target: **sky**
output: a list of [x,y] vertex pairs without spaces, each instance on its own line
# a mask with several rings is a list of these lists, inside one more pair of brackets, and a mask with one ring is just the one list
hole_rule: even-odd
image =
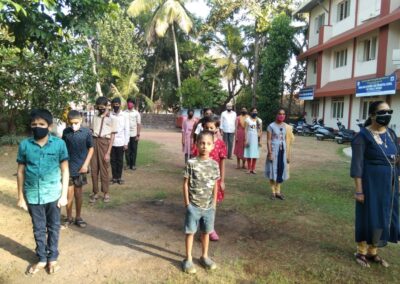
[[204,19],[207,17],[210,11],[210,9],[205,3],[205,1],[201,0],[193,0],[192,2],[185,4],[185,6],[189,11],[195,15]]

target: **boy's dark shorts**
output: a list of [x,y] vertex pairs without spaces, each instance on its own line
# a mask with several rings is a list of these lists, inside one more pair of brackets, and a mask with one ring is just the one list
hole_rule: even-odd
[[200,231],[206,234],[210,233],[214,231],[215,209],[212,207],[208,209],[204,209],[196,206],[190,203],[189,204],[186,210],[184,232],[185,230],[185,234],[195,234],[197,231],[197,229],[200,225]]
[[87,178],[86,174],[81,174],[78,176],[70,176],[69,181],[69,186],[71,186],[82,187],[82,186],[87,184]]

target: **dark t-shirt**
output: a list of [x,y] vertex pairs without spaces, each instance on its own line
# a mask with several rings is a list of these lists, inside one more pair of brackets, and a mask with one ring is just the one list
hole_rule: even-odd
[[86,159],[88,152],[89,148],[93,147],[93,140],[91,131],[87,128],[82,127],[77,131],[75,133],[71,127],[67,127],[64,131],[62,137],[66,144],[69,156],[69,166],[70,176],[74,177],[79,175],[79,171],[83,165]]

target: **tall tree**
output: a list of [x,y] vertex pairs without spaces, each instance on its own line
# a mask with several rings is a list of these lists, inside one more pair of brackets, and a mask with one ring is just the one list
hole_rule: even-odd
[[[181,86],[181,77],[179,63],[179,58],[178,47],[175,28],[175,23],[183,31],[188,34],[192,28],[193,23],[184,5],[185,1],[171,0],[134,0],[131,4],[128,10],[128,14],[135,17],[144,12],[152,12],[152,18],[148,25],[146,32],[146,40],[149,45],[155,38],[155,36],[164,37],[168,29],[170,27],[173,39],[175,54],[175,60],[178,91]],[[180,101],[182,104],[182,97],[180,94]]]

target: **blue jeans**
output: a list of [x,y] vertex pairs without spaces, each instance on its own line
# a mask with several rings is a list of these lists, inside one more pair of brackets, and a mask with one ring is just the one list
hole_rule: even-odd
[[36,244],[36,254],[38,257],[40,262],[45,262],[56,261],[59,254],[58,250],[58,246],[60,227],[60,210],[57,206],[58,200],[50,203],[44,204],[28,204],[28,210],[32,220],[33,226],[33,231]]

